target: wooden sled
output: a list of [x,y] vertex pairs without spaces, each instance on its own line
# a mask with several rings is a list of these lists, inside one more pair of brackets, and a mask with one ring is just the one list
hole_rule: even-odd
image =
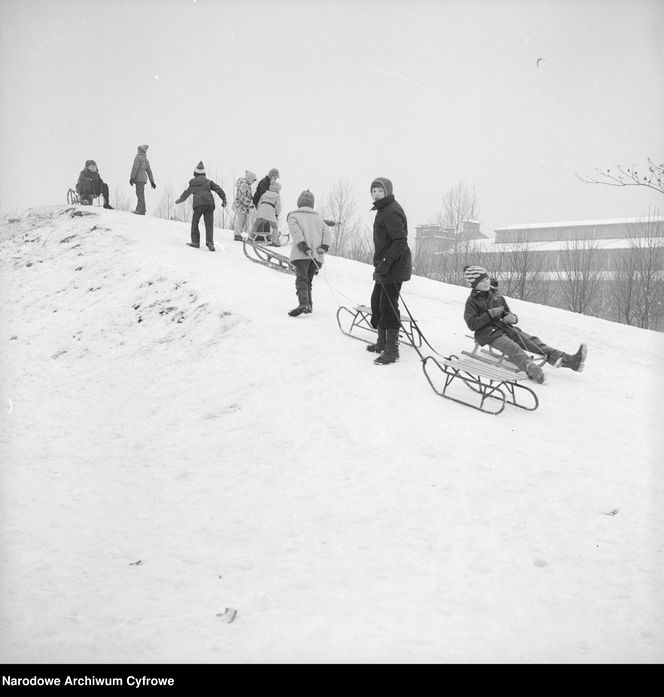
[[451,356],[438,358],[428,355],[422,362],[422,368],[427,379],[432,388],[438,395],[459,403],[469,406],[485,413],[496,415],[502,413],[506,404],[529,411],[537,410],[539,403],[536,393],[529,387],[522,383],[529,379],[523,371],[509,369],[500,365],[490,365],[480,358]]
[[[340,306],[337,311],[337,320],[340,330],[347,335],[367,343],[376,343],[376,330],[371,324],[371,308],[364,305],[357,305],[352,310],[344,306]],[[406,345],[418,347],[422,347],[422,337],[416,323],[409,317],[401,315],[400,319],[401,325],[399,335],[399,342]],[[353,333],[357,329],[362,333],[369,332],[371,336],[367,337]]]
[[[488,344],[484,346],[480,346],[477,342],[474,342],[474,346],[472,351],[461,350],[461,354],[489,365],[498,366],[514,372],[522,372],[519,368],[508,359],[506,355],[492,347]],[[539,354],[535,354],[525,351],[534,363],[540,367],[546,364],[547,357]],[[474,336],[467,337],[474,340]]]
[[271,248],[247,239],[243,240],[243,250],[246,257],[251,261],[284,272],[294,274],[295,270],[292,266],[288,257],[272,249],[280,249],[278,248]]

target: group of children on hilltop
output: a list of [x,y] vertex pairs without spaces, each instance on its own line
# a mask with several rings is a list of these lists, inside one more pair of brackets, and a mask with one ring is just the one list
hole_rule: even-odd
[[[378,365],[394,363],[399,359],[399,331],[401,326],[399,300],[402,283],[411,279],[412,261],[408,240],[407,219],[404,210],[394,198],[392,182],[380,176],[372,181],[370,189],[375,215],[373,226],[373,274],[374,286],[371,297],[371,324],[377,333],[376,341],[366,347],[368,351],[381,354],[373,361]],[[471,289],[464,311],[464,319],[479,346],[489,345],[499,351],[537,383],[545,382],[544,370],[532,359],[532,354],[544,356],[550,366],[568,368],[579,373],[583,370],[588,348],[583,342],[574,354],[569,354],[548,345],[517,327],[518,317],[510,309],[496,282],[482,266],[468,265],[464,267],[464,279]],[[320,214],[314,210],[314,194],[307,189],[298,196],[296,209],[288,213],[286,220],[292,240],[290,261],[296,273],[295,286],[299,305],[288,313],[292,318],[313,312],[312,289],[313,278],[321,268],[331,243],[332,233]],[[273,246],[280,246],[278,224],[281,209],[279,171],[272,168],[258,183],[253,196],[250,190],[257,176],[249,170],[236,182],[234,240],[242,240],[244,235],[262,236]],[[221,198],[223,208],[227,205],[226,195],[222,188],[206,176],[205,168],[201,160],[195,168],[187,188],[174,203],[180,204],[193,195],[193,211],[190,247],[200,247],[199,220],[203,217],[206,230],[206,246],[211,251],[215,251],[213,236],[214,192]],[[92,203],[92,197],[103,195],[105,208],[111,208],[108,198],[108,185],[103,182],[94,161],[88,160],[76,186],[83,203]],[[129,183],[136,186],[138,204],[134,213],[145,215],[144,188],[148,178],[155,189],[155,184],[146,154],[147,144],[138,148]],[[256,218],[248,231],[252,209],[256,209]]]

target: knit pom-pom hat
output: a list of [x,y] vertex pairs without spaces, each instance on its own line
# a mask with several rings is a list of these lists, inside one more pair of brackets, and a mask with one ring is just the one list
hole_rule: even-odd
[[478,283],[489,276],[486,270],[480,266],[466,266],[464,269],[464,276],[466,283],[474,289]]
[[204,165],[201,160],[199,162],[195,169],[194,170],[194,175],[205,175],[206,173]]
[[314,195],[309,189],[302,191],[297,200],[297,207],[308,207],[313,208],[314,204]]
[[280,177],[279,170],[275,168],[271,168],[268,173],[268,177],[273,178],[278,178]]

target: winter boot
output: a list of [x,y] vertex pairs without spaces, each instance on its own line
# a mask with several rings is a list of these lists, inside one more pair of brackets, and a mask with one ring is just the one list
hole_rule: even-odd
[[545,375],[541,368],[533,361],[528,363],[526,367],[526,372],[529,378],[535,382],[539,384],[545,383]]
[[196,243],[190,242],[189,243],[185,243],[189,246],[195,248],[199,248],[200,245]]
[[208,251],[214,252],[215,250],[214,244],[212,243],[206,243],[206,247],[210,250]]
[[368,345],[365,349],[370,352],[381,353],[385,350],[386,333],[386,329],[379,327],[377,331],[377,339],[376,343]]
[[576,372],[583,372],[585,361],[587,354],[587,348],[586,344],[582,343],[576,353],[570,356],[570,355],[565,354],[561,363],[560,367],[570,368]]
[[396,362],[399,358],[398,342],[399,334],[399,328],[391,328],[385,330],[385,348],[379,357],[374,360],[374,364],[379,365],[383,365]]
[[289,316],[296,317],[304,313],[311,313],[311,307],[309,303],[309,296],[308,291],[305,289],[297,292],[299,302],[299,306],[288,312]]
[[242,237],[241,235],[235,234],[234,237],[234,241],[242,241]]

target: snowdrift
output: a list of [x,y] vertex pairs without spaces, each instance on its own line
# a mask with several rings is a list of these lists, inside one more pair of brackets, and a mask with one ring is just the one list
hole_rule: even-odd
[[[0,326],[2,494],[0,658],[6,662],[207,662],[660,662],[664,645],[661,414],[663,335],[510,299],[524,329],[569,352],[585,340],[590,350],[583,374],[547,368],[548,384],[536,387],[541,407],[532,414],[508,408],[495,418],[442,399],[429,388],[413,349],[402,348],[399,364],[377,368],[361,343],[342,335],[335,322],[336,308],[370,299],[371,268],[331,256],[314,282],[313,314],[290,319],[286,311],[295,305],[294,277],[248,262],[230,230],[216,230],[217,252],[190,249],[187,224],[95,208],[53,206],[29,210],[1,224],[3,317]],[[467,290],[415,277],[402,292],[428,341],[445,355],[470,346],[462,316]]]

